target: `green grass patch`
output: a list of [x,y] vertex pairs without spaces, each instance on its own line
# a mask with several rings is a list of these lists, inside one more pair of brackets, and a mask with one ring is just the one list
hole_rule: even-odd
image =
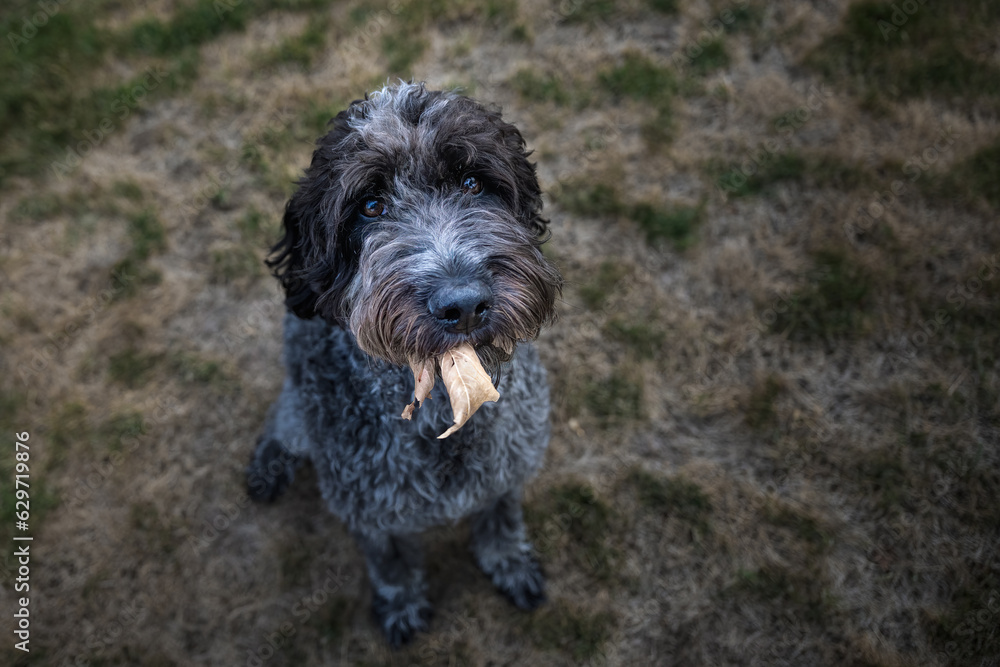
[[138,436],[146,431],[143,414],[133,411],[112,414],[106,421],[95,426],[91,425],[86,407],[78,402],[67,402],[54,411],[53,426],[48,435],[50,457],[47,463],[47,470],[55,470],[61,468],[74,454],[76,460],[88,460],[122,450],[123,439],[129,436]]
[[748,159],[741,163],[731,164],[727,167],[711,166],[710,170],[716,173],[716,185],[731,197],[743,197],[769,193],[774,185],[784,182],[795,182],[818,188],[831,188],[847,191],[855,190],[871,182],[871,175],[861,166],[843,161],[835,156],[824,154],[811,154],[805,155],[795,152],[770,153],[762,147],[753,153],[747,153]]
[[980,149],[974,154],[953,166],[944,179],[949,184],[944,190],[951,199],[956,192],[965,194],[967,198],[973,201],[981,199],[996,210],[1000,210],[1000,141]]
[[129,234],[133,242],[132,254],[136,259],[143,260],[147,259],[154,253],[161,252],[166,249],[166,231],[154,210],[146,209],[129,218]]
[[673,136],[673,98],[682,89],[670,68],[658,66],[640,52],[630,51],[625,54],[622,65],[599,72],[598,81],[602,88],[616,100],[627,98],[644,102],[652,106],[654,110],[653,116],[642,123],[641,129],[643,137],[650,148],[657,149],[669,143]]
[[[308,623],[315,633],[325,642],[338,643],[346,636],[350,629],[352,620],[357,610],[356,598],[334,595],[331,600],[321,605],[309,618]],[[292,664],[306,664],[307,660],[305,658]]]
[[868,271],[853,261],[841,250],[822,250],[814,254],[815,267],[807,278],[807,284],[792,294],[774,318],[770,331],[784,334],[793,340],[808,342],[823,340],[829,342],[833,339],[864,333],[865,320],[873,305],[873,280]]
[[792,570],[776,566],[767,566],[754,570],[741,570],[737,573],[735,582],[727,589],[731,592],[768,602],[776,603],[785,609],[792,606],[809,621],[818,622],[823,620],[832,607],[832,599],[824,584],[823,578],[813,572]]
[[563,208],[572,213],[594,217],[612,217],[620,215],[626,211],[626,207],[619,197],[617,189],[606,183],[589,183],[581,181],[569,181],[563,184],[554,198]]
[[606,335],[611,339],[624,344],[641,359],[651,359],[657,357],[661,352],[667,335],[653,324],[640,318],[627,320],[617,317],[609,320],[605,328]]
[[21,199],[10,212],[9,217],[10,221],[25,221],[40,222],[51,218],[64,211],[64,199],[58,195],[50,192],[41,192],[36,194],[29,195]]
[[598,81],[607,92],[617,98],[625,98],[653,102],[662,102],[678,92],[679,86],[673,73],[669,68],[658,66],[641,53],[634,51],[630,51],[625,54],[622,64],[599,73]]
[[170,354],[166,361],[172,375],[182,382],[191,385],[230,389],[235,385],[235,379],[221,362],[204,358],[197,354],[190,352],[176,352]]
[[512,85],[519,95],[527,101],[539,103],[551,102],[558,106],[567,106],[573,99],[558,76],[550,74],[537,74],[533,68],[522,68],[512,78]]
[[[132,78],[117,85],[89,89],[79,82],[87,76],[80,65],[57,70],[67,78],[45,81],[41,76],[30,90],[0,90],[0,102],[4,107],[4,123],[0,123],[0,144],[4,149],[0,164],[0,182],[12,175],[35,175],[47,169],[57,178],[69,177],[90,151],[102,145],[110,135],[118,131],[135,110],[153,100],[186,88],[196,77],[198,54],[194,49],[177,55],[167,63],[154,64]],[[17,100],[6,100],[7,95],[16,96]],[[22,63],[20,68],[31,68]]]
[[114,182],[112,186],[112,194],[116,197],[121,198],[133,203],[140,203],[144,198],[144,193],[141,187],[133,181],[127,180],[120,180]]
[[570,10],[564,14],[566,22],[593,25],[611,18],[619,11],[614,0],[577,0],[565,6]]
[[775,506],[769,503],[763,510],[763,519],[772,525],[787,529],[799,539],[808,544],[812,549],[824,550],[832,544],[832,537],[821,525],[816,519],[801,512],[798,512],[787,506]]
[[216,250],[211,253],[211,266],[209,277],[210,282],[217,284],[228,284],[246,278],[252,278],[266,274],[265,266],[261,255],[252,249],[241,246],[237,246],[224,250]]
[[525,518],[535,537],[535,546],[541,554],[565,550],[573,564],[601,583],[613,582],[619,575],[620,552],[613,546],[613,533],[619,518],[614,509],[598,497],[591,487],[584,484],[566,483],[547,490],[544,497],[540,500],[525,506]]
[[142,540],[145,548],[151,552],[166,554],[173,552],[178,543],[171,526],[160,514],[155,505],[149,502],[135,502],[130,505],[129,512],[130,535],[134,538]]
[[719,16],[720,20],[723,24],[725,32],[730,34],[744,31],[748,31],[759,28],[763,22],[763,11],[761,8],[748,5],[747,6],[724,10]]
[[656,11],[665,14],[676,14],[678,11],[678,0],[646,0],[647,6]]
[[143,414],[133,411],[113,415],[108,421],[100,425],[94,435],[94,439],[99,443],[105,445],[106,450],[115,451],[120,451],[122,447],[122,439],[128,436],[138,436],[145,431]]
[[1000,68],[990,61],[986,47],[1000,30],[1000,5],[972,0],[958,0],[948,3],[920,3],[912,15],[902,10],[901,3],[877,1],[856,2],[850,6],[838,31],[824,40],[806,59],[805,63],[831,80],[838,82],[876,106],[878,101],[932,96],[947,99],[956,97],[966,101],[984,98],[1000,99]]
[[310,67],[316,58],[326,46],[330,28],[330,19],[324,15],[317,18],[311,17],[305,28],[300,34],[283,39],[278,45],[259,54],[256,58],[258,64],[265,67],[290,64],[305,68]]
[[558,601],[545,606],[534,613],[529,620],[523,621],[523,627],[531,642],[539,649],[562,651],[571,657],[575,664],[581,664],[597,655],[603,644],[610,639],[616,623],[615,615],[608,611],[593,611],[572,607],[564,601]]
[[654,244],[665,240],[671,242],[676,250],[684,250],[694,245],[696,241],[695,231],[701,219],[703,210],[702,206],[695,207],[679,206],[668,209],[655,206],[649,203],[639,203],[632,208],[631,216],[646,235],[647,241]]
[[620,368],[605,378],[588,382],[582,389],[583,407],[596,418],[601,426],[606,428],[644,419],[644,384],[640,376]]
[[130,389],[135,389],[145,384],[150,378],[151,373],[163,363],[164,355],[144,352],[135,348],[128,348],[110,356],[108,360],[108,373],[111,380],[119,383]]
[[785,389],[784,383],[778,376],[771,374],[753,387],[748,397],[744,418],[746,424],[756,431],[772,430],[777,424],[777,413],[775,407],[776,400]]
[[[86,155],[120,127],[136,109],[154,100],[186,89],[197,76],[199,57],[197,47],[225,33],[242,30],[252,18],[272,9],[307,10],[329,6],[331,0],[199,0],[180,4],[168,18],[146,18],[116,30],[99,26],[103,16],[97,3],[83,1],[59,5],[59,11],[48,17],[48,21],[26,37],[23,6],[4,7],[0,12],[0,30],[14,43],[0,50],[0,68],[5,74],[0,80],[0,185],[10,176],[34,176],[50,168],[58,175],[69,175]],[[137,61],[142,72],[117,84],[95,86],[98,71],[112,71],[110,59]]]
[[491,23],[498,24],[508,25],[515,22],[517,17],[518,5],[516,0],[487,0],[484,13],[485,19]]
[[555,201],[571,213],[593,217],[627,217],[634,221],[644,234],[649,243],[657,244],[668,240],[679,252],[695,245],[697,227],[702,219],[703,205],[692,207],[680,205],[666,207],[649,202],[639,202],[628,204],[622,200],[616,187],[606,183],[591,183],[570,180],[562,184],[557,193],[552,193]]
[[143,20],[132,26],[123,45],[128,52],[162,56],[174,54],[187,48],[198,46],[226,32],[242,30],[255,9],[254,3],[240,0],[197,0],[188,4],[181,5],[167,21],[154,17]]
[[664,478],[650,473],[640,468],[633,468],[626,479],[637,491],[640,503],[646,508],[657,513],[678,518],[688,523],[697,530],[704,533],[710,531],[709,518],[712,512],[712,504],[709,497],[698,484],[678,475],[670,478]]
[[114,299],[118,300],[134,296],[141,287],[147,287],[160,283],[161,275],[147,264],[147,260],[154,255],[166,249],[166,231],[153,209],[144,209],[128,217],[128,231],[133,245],[127,255],[113,266],[111,279],[116,286]]
[[706,44],[697,55],[690,59],[689,68],[691,73],[697,76],[704,76],[719,69],[726,67],[730,64],[730,58],[724,42],[720,39],[714,39]]
[[[24,506],[16,506],[18,488],[15,479],[17,461],[14,456],[16,452],[28,452],[29,458],[27,463],[30,475],[27,500],[28,504],[30,534],[37,534],[41,523],[48,512],[58,506],[59,498],[49,489],[38,465],[40,456],[39,445],[44,445],[37,431],[30,430],[28,439],[22,441],[29,449],[15,447],[15,435],[24,431],[24,411],[27,404],[26,397],[18,393],[0,391],[0,425],[8,439],[8,452],[0,458],[0,499],[0,537],[7,545],[12,544],[13,534],[26,534],[16,530],[17,513],[25,510]],[[0,555],[0,584],[12,583],[17,564]]]
[[405,78],[411,75],[412,66],[423,54],[428,46],[427,42],[416,33],[393,32],[384,36],[381,43],[383,55],[385,56],[387,72],[392,76],[397,76]]
[[857,477],[870,492],[876,494],[880,507],[887,510],[897,510],[909,507],[911,498],[911,483],[907,464],[899,451],[893,450],[877,450],[867,454],[855,463],[855,472]]
[[579,293],[584,304],[589,309],[595,311],[601,310],[605,305],[608,299],[628,273],[628,269],[620,264],[610,260],[604,260],[593,279],[579,287]]

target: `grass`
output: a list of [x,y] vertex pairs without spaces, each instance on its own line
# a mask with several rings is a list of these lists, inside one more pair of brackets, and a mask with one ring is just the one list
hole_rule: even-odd
[[825,76],[858,94],[872,106],[889,101],[931,96],[946,100],[953,98],[968,100],[973,96],[992,100],[994,109],[1000,98],[1000,69],[982,54],[981,46],[988,43],[1000,28],[1000,6],[975,0],[958,0],[950,3],[920,3],[916,13],[906,15],[905,23],[896,15],[898,3],[876,1],[858,2],[850,5],[839,30],[827,38],[806,59],[805,63]]
[[648,203],[639,203],[632,208],[631,216],[645,234],[648,242],[654,245],[662,241],[670,241],[676,250],[684,250],[694,245],[696,241],[695,231],[702,217],[703,207],[678,206],[670,209],[658,207]]
[[618,10],[614,0],[579,0],[564,6],[569,9],[564,15],[566,22],[573,24],[574,23],[593,25],[606,21],[614,17]]
[[384,36],[381,43],[383,54],[386,60],[386,72],[391,76],[410,77],[413,64],[422,56],[428,45],[427,41],[413,33],[398,33],[394,32]]
[[612,217],[624,214],[625,206],[621,200],[616,188],[610,184],[599,182],[591,184],[583,181],[571,181],[563,184],[555,198],[558,203],[569,212],[592,217]]
[[[44,454],[45,442],[38,430],[30,426],[31,421],[24,417],[28,403],[26,396],[20,393],[8,392],[0,389],[0,427],[7,436],[7,453],[0,458],[0,506],[0,538],[8,544],[15,544],[12,539],[15,532],[15,522],[18,518],[17,513],[25,510],[24,506],[16,506],[16,492],[25,487],[16,485],[15,474],[28,474],[28,504],[30,535],[37,535],[46,515],[59,504],[59,498],[50,488],[46,478],[41,472],[52,469],[51,464],[45,468],[39,465]],[[13,583],[17,564],[8,555],[13,549],[0,556],[0,583]],[[27,452],[27,461],[16,461],[17,452]],[[27,473],[16,469],[18,462],[27,465]],[[26,440],[14,435],[26,431],[28,435]],[[28,449],[17,447],[16,442],[22,442]]]
[[996,141],[991,144],[983,147],[970,156],[951,166],[946,173],[933,177],[931,185],[925,189],[933,201],[948,202],[963,199],[972,204],[983,203],[995,210],[1000,209],[1000,141]]
[[641,378],[624,368],[617,368],[608,377],[590,381],[582,388],[582,406],[596,419],[602,428],[608,428],[643,420],[645,412],[643,408],[644,394],[644,384]]
[[710,167],[716,174],[715,183],[730,197],[742,197],[767,194],[779,183],[792,182],[816,188],[831,188],[847,191],[858,189],[872,182],[872,176],[859,165],[847,162],[828,154],[804,154],[793,151],[771,153],[761,146],[755,151],[747,154],[748,159],[721,169],[716,166]]
[[285,38],[275,46],[261,53],[257,58],[259,65],[264,66],[273,66],[291,64],[303,68],[310,67],[326,46],[331,25],[328,17],[324,15],[318,18],[310,20],[303,31],[297,35]]
[[606,335],[611,339],[624,344],[641,359],[651,359],[660,355],[667,336],[654,324],[641,318],[627,320],[617,317],[609,320],[605,328]]
[[812,573],[775,566],[767,566],[756,569],[738,571],[735,582],[728,588],[729,592],[766,602],[775,603],[787,613],[794,609],[792,613],[801,614],[803,618],[811,622],[822,622],[831,610],[833,602],[827,590],[824,579]]
[[748,5],[743,7],[733,7],[727,14],[725,9],[722,14],[719,15],[724,27],[726,34],[748,31],[759,28],[763,21],[763,10],[758,7]]
[[747,400],[744,417],[745,423],[751,428],[757,431],[766,431],[774,428],[777,423],[777,413],[775,407],[775,402],[785,389],[784,383],[778,376],[770,374],[763,381],[756,384],[752,389]]
[[209,281],[216,284],[229,284],[245,278],[252,278],[267,274],[261,253],[253,249],[240,246],[226,249],[213,251],[211,255],[211,266],[209,272]]
[[598,76],[599,83],[609,94],[616,98],[626,98],[662,104],[679,91],[679,86],[673,73],[669,68],[656,65],[643,54],[635,51],[627,51],[621,65],[601,71]]
[[647,6],[656,11],[665,14],[676,14],[678,11],[678,0],[646,0]]
[[598,497],[590,486],[572,482],[549,488],[541,500],[525,506],[525,518],[537,536],[535,546],[544,559],[551,558],[553,554],[566,552],[574,567],[586,573],[596,581],[605,584],[613,583],[619,575],[618,566],[620,555],[611,542],[619,516],[613,508]]
[[697,242],[696,231],[702,219],[703,205],[693,207],[680,205],[666,206],[642,201],[630,204],[623,201],[617,188],[607,183],[589,183],[581,181],[567,181],[553,196],[558,203],[570,212],[591,217],[627,217],[635,222],[651,245],[657,246],[664,242],[670,242],[675,250],[682,251],[691,247]]
[[812,549],[819,551],[826,550],[832,543],[832,536],[821,524],[818,520],[809,515],[786,506],[779,506],[768,503],[763,510],[763,519],[770,524],[789,530],[795,537],[804,542]]
[[119,383],[130,389],[136,389],[148,382],[152,373],[163,361],[163,355],[144,352],[135,348],[129,348],[112,355],[108,359],[108,373],[111,380]]
[[705,533],[710,530],[709,519],[712,513],[712,503],[709,495],[704,492],[699,485],[678,475],[668,478],[654,475],[640,468],[634,468],[628,473],[627,482],[636,489],[641,504],[651,511],[686,522],[699,532]]
[[657,65],[639,51],[626,51],[622,64],[610,69],[606,69],[598,73],[598,83],[616,101],[626,98],[640,101],[651,106],[654,111],[653,115],[642,123],[642,134],[649,148],[658,149],[670,143],[673,136],[673,101],[681,86],[670,69]]
[[146,549],[160,553],[169,554],[176,548],[178,541],[174,535],[174,530],[160,513],[155,505],[147,501],[133,502],[129,508],[129,521],[131,537],[142,541]]
[[[197,77],[199,62],[197,47],[228,32],[242,31],[250,19],[272,9],[313,10],[327,7],[332,0],[197,0],[180,4],[167,19],[152,17],[115,29],[101,26],[100,2],[79,1],[60,7],[30,39],[18,40],[17,48],[0,49],[0,69],[6,73],[0,82],[0,185],[13,176],[34,176],[50,168],[58,175],[70,175],[78,159],[84,159],[91,146],[103,142],[107,135],[116,131],[132,112],[154,100],[185,90]],[[111,57],[133,61],[139,73],[115,83],[96,83]],[[0,26],[4,35],[21,35],[25,16],[21,8],[11,7],[0,10]],[[148,77],[148,66],[161,73],[158,79]],[[131,96],[138,87],[145,87],[141,100]]]
[[579,287],[579,293],[585,306],[592,311],[598,311],[602,309],[619,284],[627,276],[628,270],[617,262],[607,260],[602,263],[593,279]]
[[[930,656],[943,664],[990,664],[1000,652],[995,627],[1000,483],[997,453],[1000,278],[982,281],[957,304],[948,296],[996,252],[1000,146],[995,139],[997,96],[926,82],[927,94],[904,93],[845,70],[826,73],[840,97],[822,110],[824,124],[876,139],[852,153],[779,144],[735,199],[710,201],[697,162],[719,156],[714,178],[733,169],[732,135],[783,138],[782,129],[812,131],[820,116],[783,106],[749,116],[738,111],[746,77],[727,82],[728,99],[711,91],[724,69],[700,80],[662,67],[672,53],[651,21],[699,30],[728,5],[639,0],[571,26],[551,15],[577,3],[391,3],[331,90],[319,77],[281,77],[299,67],[315,67],[350,25],[321,45],[312,19],[259,14],[280,3],[244,0],[246,21],[202,27],[183,19],[196,0],[161,3],[156,24],[144,8],[115,0],[78,0],[60,5],[76,35],[52,22],[33,39],[54,49],[5,67],[7,92],[33,67],[23,111],[4,108],[0,161],[14,165],[19,151],[52,140],[53,154],[23,153],[44,169],[100,121],[146,66],[186,58],[190,72],[220,66],[186,94],[183,71],[128,110],[132,118],[159,124],[163,99],[184,112],[140,155],[141,177],[119,163],[101,171],[96,153],[64,180],[9,178],[3,248],[2,342],[13,367],[55,338],[74,344],[25,386],[16,372],[0,380],[0,421],[8,433],[32,428],[34,479],[72,505],[73,533],[55,534],[57,515],[42,516],[38,535],[62,546],[44,573],[65,609],[32,651],[35,662],[78,655],[96,664],[161,664],[214,650],[221,665],[244,660],[288,619],[294,632],[267,663],[318,664],[335,652],[349,665],[392,661],[368,620],[364,577],[302,618],[288,609],[314,590],[316,570],[274,541],[284,533],[345,535],[339,521],[320,512],[283,529],[285,510],[242,512],[241,540],[218,540],[193,561],[168,552],[190,508],[228,507],[240,499],[239,475],[278,377],[264,375],[245,387],[228,359],[180,344],[209,316],[214,300],[195,297],[214,280],[234,287],[208,290],[238,312],[243,352],[253,348],[260,303],[278,304],[281,296],[242,294],[281,218],[273,187],[301,166],[328,119],[370,79],[386,76],[380,41],[389,30],[433,45],[437,75],[482,82],[496,53],[515,57],[497,72],[515,73],[533,53],[552,57],[520,81],[508,78],[506,109],[522,122],[544,181],[570,176],[555,198],[555,228],[568,232],[552,257],[569,274],[561,319],[543,333],[542,352],[556,391],[554,435],[544,469],[529,489],[528,532],[549,574],[551,603],[532,616],[506,611],[455,536],[434,548],[429,583],[438,603],[433,632],[410,650],[457,664],[483,662],[494,656],[524,664],[641,664],[654,654],[685,663],[728,664],[751,654],[786,663],[905,665]],[[287,115],[273,140],[246,140],[251,188],[231,185],[200,211],[202,250],[162,311],[141,313],[145,335],[129,329],[141,300],[105,307],[82,336],[64,333],[105,277],[88,271],[115,263],[151,282],[174,263],[176,217],[161,207],[184,196],[193,174],[170,166],[239,157],[239,143],[205,147],[237,118],[260,128],[276,103]],[[931,143],[931,112],[954,123],[956,144],[921,175],[885,222],[891,241],[847,246],[838,217],[904,172],[879,150],[904,157]],[[770,10],[726,24],[728,55],[755,58],[773,35],[792,54],[802,47],[802,13]],[[980,20],[990,5],[961,1],[948,7],[955,51],[993,71],[996,30]],[[922,67],[919,15],[858,63],[892,79]],[[117,628],[122,601],[144,592],[164,619],[184,612],[199,621],[199,633],[133,626],[100,650],[85,647]],[[199,85],[249,73],[232,57],[264,52],[279,66],[255,73],[253,87],[287,90],[290,96],[257,100],[249,89]],[[776,292],[798,276],[767,325],[797,342],[746,334],[748,299]],[[817,74],[771,59],[764,90],[804,90]],[[940,310],[950,320],[904,359],[894,356],[900,340],[913,337]],[[142,483],[166,470],[214,470],[223,461],[223,488],[184,474],[169,483]],[[221,572],[196,600],[171,592],[195,570]],[[346,572],[363,572],[363,557],[351,548],[322,556]],[[707,388],[694,370],[728,352],[733,358]],[[237,33],[263,22],[282,28],[266,46]],[[599,66],[562,77],[552,65],[581,55]],[[149,405],[166,394],[181,402],[164,424]],[[650,154],[682,127],[685,139],[675,153]],[[316,475],[307,467],[297,500],[312,502]],[[685,197],[675,201],[643,195],[668,182]],[[870,92],[890,115],[879,119],[858,106]],[[80,49],[89,29],[101,35],[93,62]],[[371,20],[355,2],[330,16]],[[10,538],[9,506],[0,500],[0,539]],[[223,443],[215,449],[166,446],[165,440]],[[0,496],[10,499],[8,465],[0,461]],[[506,32],[520,20],[527,44],[511,44]],[[137,22],[147,24],[144,51],[131,42]],[[145,468],[131,451],[167,458]],[[430,61],[430,47],[408,65],[414,73]],[[200,115],[214,94],[215,117]],[[833,24],[811,41],[844,31]],[[99,148],[127,139],[123,129]],[[95,631],[74,631],[82,617]],[[19,163],[4,173],[32,173]],[[864,560],[873,541],[879,558]]]
[[713,39],[702,47],[700,52],[690,60],[689,67],[690,72],[697,76],[705,76],[719,69],[726,67],[730,64],[730,58],[724,42],[720,39]]
[[[111,278],[120,289],[115,290],[115,300],[131,297],[138,293],[139,288],[157,285],[161,279],[160,273],[148,265],[147,261],[154,255],[166,250],[166,232],[154,210],[147,208],[130,215],[127,219],[128,231],[132,244],[130,251],[116,263],[111,272]],[[126,280],[118,280],[115,276],[125,276]]]
[[581,664],[598,655],[601,648],[610,638],[616,624],[614,615],[606,611],[595,612],[571,606],[564,602],[560,601],[546,605],[533,614],[530,621],[523,621],[524,632],[535,646],[544,650],[559,650],[571,656],[575,664]]
[[567,91],[559,77],[551,74],[538,74],[531,68],[521,68],[513,77],[511,83],[520,96],[529,102],[542,103],[550,102],[558,106],[567,106],[572,100],[572,95]]
[[814,269],[807,278],[807,283],[791,295],[784,311],[776,314],[775,320],[770,326],[770,331],[788,336],[791,340],[804,341],[831,340],[865,333],[865,319],[873,304],[873,280],[868,271],[855,262],[842,250],[827,249],[814,253]]
[[234,380],[229,372],[219,361],[204,359],[195,353],[180,351],[173,351],[169,353],[152,353],[144,351],[132,344],[120,352],[111,355],[108,360],[108,373],[111,380],[119,383],[130,389],[140,388],[152,379],[155,370],[166,370],[170,377],[174,378],[190,387],[204,387],[228,390],[234,389]]

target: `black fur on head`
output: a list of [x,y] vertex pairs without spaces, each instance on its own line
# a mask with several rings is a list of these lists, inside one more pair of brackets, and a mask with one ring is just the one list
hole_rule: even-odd
[[[550,317],[562,280],[538,249],[548,234],[538,182],[521,134],[497,113],[466,97],[452,93],[426,90],[423,84],[403,83],[380,90],[356,101],[332,120],[330,132],[319,140],[310,165],[284,212],[284,236],[275,246],[268,264],[285,289],[287,308],[302,319],[318,315],[330,322],[350,327],[365,351],[399,364],[408,356],[438,353],[463,340],[492,349],[497,357],[506,357],[516,341],[532,338]],[[439,281],[478,280],[496,293],[496,308],[481,332],[462,336],[446,332],[425,312]],[[481,189],[468,189],[470,175]]]

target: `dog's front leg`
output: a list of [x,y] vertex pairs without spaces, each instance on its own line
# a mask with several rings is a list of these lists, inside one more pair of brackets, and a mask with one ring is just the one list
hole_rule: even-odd
[[546,600],[544,576],[538,563],[531,554],[531,544],[526,541],[520,498],[521,494],[520,490],[508,492],[497,499],[490,507],[472,515],[472,551],[480,568],[490,577],[494,585],[518,607],[527,610],[535,609]]
[[432,610],[425,596],[426,584],[423,575],[421,549],[417,536],[367,532],[354,534],[366,558],[368,571],[373,590],[372,610],[390,645],[396,647],[408,642],[416,632],[427,630]]

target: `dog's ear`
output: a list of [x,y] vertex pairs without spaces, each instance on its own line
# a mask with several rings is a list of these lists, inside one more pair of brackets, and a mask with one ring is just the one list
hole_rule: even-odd
[[340,142],[350,131],[347,120],[348,111],[344,110],[331,120],[329,133],[318,140],[310,165],[285,209],[283,220],[283,236],[271,250],[271,256],[266,262],[285,290],[287,308],[300,318],[307,319],[319,314],[331,322],[338,321],[342,294],[352,275],[354,261],[344,221],[340,219],[345,215],[342,199],[335,191],[335,157],[341,150]]
[[521,217],[533,229],[540,244],[548,240],[549,236],[549,221],[541,215],[543,204],[541,191],[537,177],[535,164],[529,161],[530,151],[526,151],[526,145],[522,136],[515,126],[506,123],[504,138],[508,148],[515,156],[512,165],[516,182],[518,187],[518,206]]
[[303,226],[310,223],[303,220],[294,196],[286,205],[283,221],[283,236],[274,246],[266,263],[285,290],[285,307],[300,318],[309,319],[314,315],[318,295],[312,288],[308,280],[307,260],[303,246],[306,240],[303,233]]

